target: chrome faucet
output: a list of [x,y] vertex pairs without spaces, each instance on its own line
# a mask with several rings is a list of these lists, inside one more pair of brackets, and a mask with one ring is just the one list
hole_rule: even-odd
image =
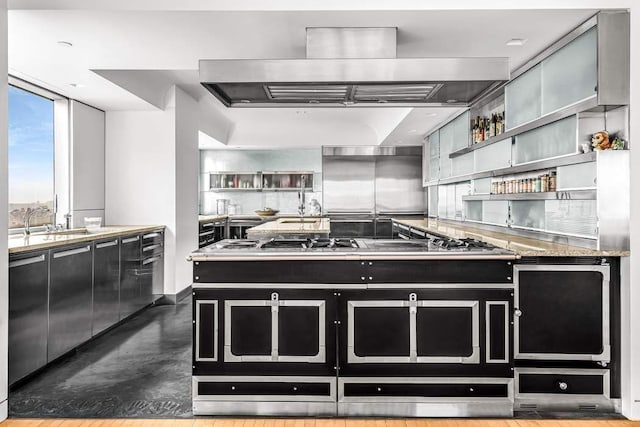
[[301,219],[301,221],[304,216],[305,212],[305,204],[306,206],[305,197],[305,191],[306,177],[303,175],[301,178],[300,184],[300,188],[298,194],[298,198],[299,202],[298,207],[298,214],[300,215]]
[[39,207],[34,209],[30,208],[27,208],[24,219],[24,230],[23,232],[25,236],[29,236],[31,234],[30,227],[30,222],[32,218],[35,214],[45,212],[49,212],[50,210],[48,208],[44,207]]

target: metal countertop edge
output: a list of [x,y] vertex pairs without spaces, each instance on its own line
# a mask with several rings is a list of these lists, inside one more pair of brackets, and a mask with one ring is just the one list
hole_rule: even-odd
[[201,262],[236,261],[270,261],[293,260],[351,260],[355,261],[376,260],[515,260],[520,258],[517,254],[471,255],[440,255],[389,253],[379,252],[374,254],[362,254],[354,253],[342,255],[328,255],[307,253],[305,254],[267,254],[225,255],[218,254],[212,255],[203,255],[195,254],[188,257],[188,261]]

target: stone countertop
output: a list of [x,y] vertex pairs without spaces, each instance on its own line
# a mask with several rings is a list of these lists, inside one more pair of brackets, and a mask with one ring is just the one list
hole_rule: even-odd
[[228,215],[199,215],[198,218],[199,222],[213,221],[217,221],[224,220],[228,218]]
[[262,234],[266,235],[277,234],[330,234],[330,220],[327,218],[303,218],[304,222],[301,222],[299,218],[290,217],[292,218],[279,218],[273,221],[269,221],[263,224],[251,228],[246,232],[253,234]]
[[[299,214],[292,213],[290,214],[280,214],[269,216],[261,216],[254,214],[219,215],[198,215],[199,222],[210,221],[217,221],[227,219],[254,219],[258,218],[263,219],[266,221],[273,220],[280,218],[299,218]],[[305,214],[304,218],[327,218],[326,216],[306,215]]]
[[21,234],[17,235],[10,235],[8,241],[8,250],[9,254],[13,254],[35,250],[48,249],[54,247],[86,242],[108,238],[117,237],[130,234],[140,233],[163,230],[164,226],[153,225],[151,226],[108,226],[89,231],[85,229],[75,229],[76,233],[72,230],[55,233],[33,233],[28,238]]
[[550,242],[482,229],[460,223],[455,223],[427,218],[419,220],[413,219],[392,218],[396,222],[428,232],[455,238],[470,238],[482,241],[504,249],[510,250],[522,257],[534,256],[539,257],[575,257],[586,256],[621,257],[629,256],[630,252],[622,250],[600,250],[585,248]]

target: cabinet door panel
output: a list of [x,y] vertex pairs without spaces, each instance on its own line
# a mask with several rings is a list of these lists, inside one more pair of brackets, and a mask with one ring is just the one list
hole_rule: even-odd
[[320,334],[324,329],[324,325],[320,326],[320,318],[319,307],[292,306],[284,306],[279,308],[278,325],[278,346],[279,354],[287,356],[315,356],[321,351],[320,346]]
[[121,239],[121,273],[120,306],[120,319],[127,317],[137,311],[140,307],[140,300],[141,296],[140,287],[140,269],[141,247],[140,236],[128,236]]
[[562,266],[534,265],[534,266],[516,266],[516,305],[518,309],[515,320],[516,336],[516,357],[527,359],[610,360],[609,336],[609,271],[608,266]]
[[[479,344],[473,340],[475,334],[477,340],[478,326],[477,319],[473,319],[473,312],[471,308],[451,306],[438,306],[434,307],[419,307],[417,311],[417,357],[471,357],[474,352],[474,346]],[[446,328],[440,327],[446,324]]]
[[8,329],[8,344],[9,384],[13,383],[45,365],[47,361],[48,283],[48,273],[49,261],[48,252],[40,252],[10,257],[9,266],[9,306]]
[[92,253],[91,246],[86,246],[68,248],[52,251],[50,267],[49,314],[48,353],[48,362],[53,360],[85,341],[91,338],[92,310]]
[[232,302],[226,306],[225,310],[230,311],[230,349],[232,354],[237,357],[263,355],[261,356],[271,356],[272,327],[271,322],[271,307],[241,306],[234,306]]
[[[410,322],[408,310],[404,307],[384,307],[385,302],[380,301],[372,304],[382,304],[378,306],[365,306],[366,302],[352,302],[353,308],[354,335],[353,352],[357,357],[383,357],[396,356],[408,357],[410,340]],[[395,302],[387,302],[391,304]]]
[[93,310],[93,319],[92,334],[95,335],[99,333],[118,322],[119,318],[120,267],[120,261],[119,240],[115,239],[110,241],[96,242],[95,246],[94,267]]

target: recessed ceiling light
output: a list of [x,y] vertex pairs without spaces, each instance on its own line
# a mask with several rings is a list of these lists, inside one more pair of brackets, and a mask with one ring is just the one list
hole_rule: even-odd
[[425,116],[428,117],[433,117],[437,115],[437,113],[433,113],[434,112],[430,113],[426,113]]
[[77,83],[70,83],[70,86],[77,88],[81,88],[85,87],[85,85]]
[[445,102],[450,103],[455,103],[459,101],[455,99],[454,99],[449,99]]
[[252,101],[245,99],[241,99],[240,102],[243,103],[249,103]]
[[513,38],[506,42],[506,45],[509,46],[522,46],[526,43],[527,39]]
[[411,129],[407,132],[411,133],[415,133],[418,131],[415,129]]
[[71,42],[65,41],[57,41],[57,44],[60,46],[70,48],[68,47],[73,47],[73,44]]

